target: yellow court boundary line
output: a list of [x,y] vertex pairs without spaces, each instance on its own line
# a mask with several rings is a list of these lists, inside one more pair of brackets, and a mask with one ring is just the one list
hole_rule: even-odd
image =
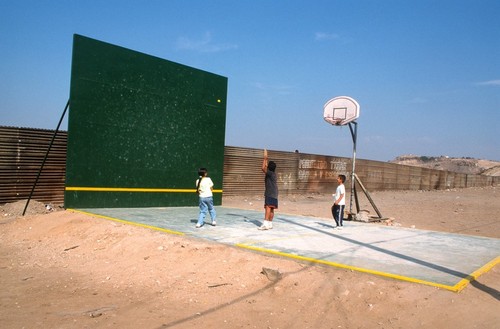
[[354,266],[322,260],[303,256],[286,253],[270,249],[261,248],[243,244],[236,244],[236,246],[246,249],[280,256],[309,262],[327,265],[334,267],[342,268],[351,270],[375,275],[409,282],[422,284],[440,288],[455,292],[460,292],[469,283],[488,271],[500,262],[500,256],[486,264],[478,270],[467,276],[467,278],[461,280],[460,282],[453,286],[446,285],[409,277],[373,270],[363,268]]
[[88,215],[113,221],[140,227],[147,228],[171,234],[180,235],[184,237],[185,233],[177,231],[166,229],[161,228],[149,225],[124,220],[106,216],[102,215],[100,215],[89,212],[73,209],[68,208],[67,210],[74,212],[82,213]]
[[500,256],[497,256],[497,257],[486,264],[463,279],[458,283],[455,286],[458,292],[464,289],[467,285],[469,283],[476,280],[479,276],[487,272],[497,265],[500,264]]
[[[500,255],[486,264],[463,279],[453,286],[446,285],[414,278],[380,271],[374,270],[328,261],[292,254],[264,248],[256,247],[238,242],[235,246],[241,248],[254,251],[276,255],[288,258],[336,267],[355,271],[394,279],[409,282],[427,285],[455,292],[459,292],[465,288],[469,283],[475,280],[481,275],[487,272],[500,263]],[[68,208],[67,210],[113,221],[151,229],[177,235],[183,236],[187,233],[157,227],[149,225],[124,220],[102,215],[100,215],[89,212]]]
[[[137,192],[160,193],[196,193],[196,189],[180,189],[158,188],[127,188],[111,187],[113,188],[107,187],[65,187],[65,191],[74,191],[97,192]],[[224,191],[221,189],[215,190],[214,188],[213,193],[221,193]]]

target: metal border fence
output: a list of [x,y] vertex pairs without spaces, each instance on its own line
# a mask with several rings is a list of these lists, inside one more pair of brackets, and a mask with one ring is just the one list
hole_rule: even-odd
[[[28,198],[35,182],[51,140],[54,135],[54,130],[8,127],[0,126],[0,204],[18,201]],[[457,188],[496,186],[500,180],[500,176],[491,176],[471,174],[464,174],[377,161],[356,159],[356,173],[368,191],[396,190],[437,190]],[[351,158],[269,150],[269,158],[276,162],[280,195],[306,193],[332,193],[336,187],[336,177],[340,174],[345,174],[350,180]],[[225,195],[255,195],[262,194],[264,190],[264,177],[261,171],[263,151],[260,149],[225,146],[223,182],[213,182],[220,188],[221,183]],[[58,131],[38,180],[32,199],[46,203],[63,203],[66,165],[67,131]],[[349,181],[345,184],[350,185]]]

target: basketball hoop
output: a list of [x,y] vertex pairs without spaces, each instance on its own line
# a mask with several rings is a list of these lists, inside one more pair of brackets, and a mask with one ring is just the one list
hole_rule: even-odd
[[349,97],[345,96],[341,96],[330,99],[324,106],[324,120],[332,125],[341,126],[345,125],[355,120],[359,117],[359,113],[360,107],[358,103],[353,99]]

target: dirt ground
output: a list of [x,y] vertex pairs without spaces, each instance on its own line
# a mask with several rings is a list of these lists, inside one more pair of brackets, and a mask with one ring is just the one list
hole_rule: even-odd
[[[2,328],[292,328],[500,328],[500,266],[496,266],[458,293],[416,283],[404,282],[353,271],[276,257],[186,237],[179,236],[63,210],[56,206],[47,209],[45,205],[32,201],[26,216],[20,217],[26,202],[18,202],[2,206],[0,216],[0,323]],[[385,223],[374,223],[369,225],[388,225],[500,238],[500,188],[491,187],[436,191],[373,192],[372,197],[383,216],[393,218]],[[279,212],[330,218],[331,195],[310,194],[281,197]],[[262,210],[262,197],[224,197],[223,206]],[[261,272],[264,267],[282,272],[280,279],[269,278]],[[361,208],[374,212],[366,199],[361,198]],[[224,218],[218,218],[218,225],[224,225]]]

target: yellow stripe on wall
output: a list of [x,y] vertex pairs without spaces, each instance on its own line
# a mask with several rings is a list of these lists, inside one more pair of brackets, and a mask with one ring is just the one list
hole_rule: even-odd
[[[65,191],[79,191],[102,192],[137,192],[160,193],[196,193],[196,189],[169,189],[147,188],[117,188],[95,187],[65,187]],[[213,190],[214,193],[221,193],[224,191],[221,189],[219,190]]]

